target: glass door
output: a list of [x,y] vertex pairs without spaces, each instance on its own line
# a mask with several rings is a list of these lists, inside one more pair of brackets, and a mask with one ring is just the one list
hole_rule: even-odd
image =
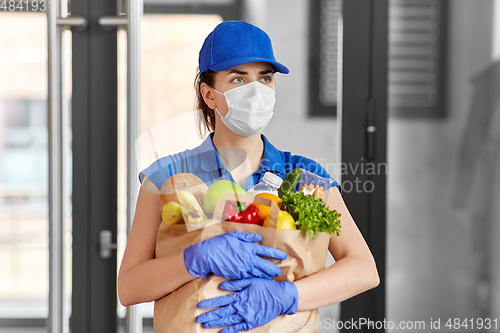
[[[33,327],[38,331],[48,331],[50,325],[47,320],[53,303],[54,272],[57,271],[58,307],[62,322],[67,329],[71,292],[71,217],[70,200],[72,184],[71,179],[71,136],[69,104],[71,92],[71,72],[67,70],[59,82],[60,96],[58,126],[62,135],[58,141],[58,154],[52,154],[54,140],[51,114],[48,106],[50,94],[48,49],[50,42],[47,34],[49,5],[44,1],[39,2],[5,1],[0,6],[0,52],[2,59],[0,67],[0,264],[3,268],[0,274],[0,330],[7,331],[20,327]],[[70,69],[71,55],[71,32],[60,30],[60,68]],[[57,167],[59,182],[57,230],[59,237],[57,250],[53,247],[54,243],[51,236],[54,230],[53,174]],[[58,257],[57,267],[53,266],[52,256]]]
[[[193,140],[176,147],[175,134],[165,135],[163,129],[193,114],[194,92],[193,86],[199,48],[207,34],[222,20],[245,19],[260,26],[272,35],[277,55],[295,71],[285,80],[280,81],[278,112],[264,133],[278,148],[309,156],[327,167],[335,164],[339,155],[337,128],[341,119],[311,118],[306,106],[308,69],[307,52],[296,52],[308,48],[306,29],[308,4],[298,1],[284,9],[280,2],[231,0],[137,0],[109,1],[93,0],[51,1],[49,6],[43,6],[43,1],[15,1],[15,6],[0,0],[0,44],[2,60],[0,66],[0,263],[9,268],[0,273],[0,331],[7,331],[7,326],[27,332],[131,332],[152,331],[153,303],[124,308],[117,302],[116,277],[134,212],[138,188],[138,173],[158,157],[198,145],[205,137],[193,135]],[[308,136],[300,139],[282,128],[297,128],[297,122]],[[322,308],[322,315],[338,318],[338,305]],[[327,170],[338,178],[338,170],[334,167]],[[352,11],[349,21],[356,17],[358,11]],[[198,131],[192,122],[188,131]],[[22,7],[30,5],[29,13]],[[350,157],[355,163],[358,155]],[[286,14],[273,16],[278,11]]]

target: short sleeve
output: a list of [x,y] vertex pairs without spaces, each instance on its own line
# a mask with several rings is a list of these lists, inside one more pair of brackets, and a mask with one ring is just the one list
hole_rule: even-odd
[[[317,162],[311,159],[305,157],[301,157],[297,167],[303,168],[304,169],[321,177],[333,179],[333,177]],[[330,187],[337,187],[340,193],[342,192],[342,188],[340,184],[337,180],[334,179]]]
[[175,173],[175,166],[171,156],[166,156],[152,163],[150,166],[139,173],[139,182],[143,183],[145,177],[149,178],[154,184],[160,190],[166,180]]

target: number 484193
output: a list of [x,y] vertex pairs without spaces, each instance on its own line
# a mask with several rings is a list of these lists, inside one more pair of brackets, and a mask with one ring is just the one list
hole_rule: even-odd
[[471,318],[469,319],[451,318],[447,320],[445,325],[448,329],[452,329],[456,330],[460,329],[464,329],[468,330],[469,329],[474,330],[479,329],[479,330],[483,329],[488,330],[492,329],[496,331],[498,328],[498,318],[493,319],[489,318]]
[[16,11],[27,11],[25,12],[32,11],[30,12],[37,11],[46,11],[48,5],[51,1],[39,0],[22,0],[18,1],[12,0],[1,0],[0,10],[13,12]]

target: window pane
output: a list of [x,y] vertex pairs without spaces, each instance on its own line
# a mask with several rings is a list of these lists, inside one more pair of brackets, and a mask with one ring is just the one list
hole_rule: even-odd
[[0,40],[2,60],[0,66],[0,238],[0,318],[46,318],[48,313],[48,181],[47,116],[46,102],[47,90],[47,43],[46,14],[41,12],[33,13],[0,13]]
[[342,0],[321,0],[310,2],[309,7],[310,12],[309,17],[309,51],[309,113],[313,116],[335,116],[336,114],[338,87],[338,63],[339,59],[338,48],[338,44],[340,41],[340,36],[342,4]]
[[[198,54],[205,38],[223,19],[217,15],[168,15],[153,14],[144,16],[143,20],[141,41],[142,45],[141,64],[141,99],[140,132],[145,134],[140,137],[138,143],[141,158],[138,162],[138,169],[142,170],[150,165],[157,156],[164,156],[198,146],[202,142],[201,138],[194,136],[176,142],[170,138],[175,137],[175,131],[182,131],[178,134],[187,133],[187,127],[172,126],[170,122],[164,123],[178,116],[191,114],[195,109],[194,102],[195,97],[194,84],[198,62]],[[156,127],[152,132],[152,143],[145,132]],[[189,122],[189,126],[195,127],[194,122]],[[148,154],[152,149],[156,154]]]
[[445,43],[446,39],[445,22],[447,8],[446,3],[438,0],[390,0],[389,5],[389,72],[388,101],[390,109],[393,115],[416,116],[439,116],[445,115],[445,77],[444,73],[445,65]]

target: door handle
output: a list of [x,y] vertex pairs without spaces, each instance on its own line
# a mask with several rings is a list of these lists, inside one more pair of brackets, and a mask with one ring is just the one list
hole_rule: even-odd
[[112,256],[112,250],[116,250],[117,249],[117,245],[116,243],[112,243],[112,232],[109,230],[102,230],[99,235],[100,247],[100,258],[103,259],[110,259]]
[[69,16],[71,17],[57,18],[56,19],[56,25],[64,29],[71,29],[77,31],[82,31],[86,29],[88,23],[87,22],[86,18],[78,16]]
[[128,18],[124,16],[118,16],[110,17],[107,16],[99,18],[98,22],[101,27],[105,30],[110,30],[114,28],[115,27],[122,28],[126,28],[128,24]]

